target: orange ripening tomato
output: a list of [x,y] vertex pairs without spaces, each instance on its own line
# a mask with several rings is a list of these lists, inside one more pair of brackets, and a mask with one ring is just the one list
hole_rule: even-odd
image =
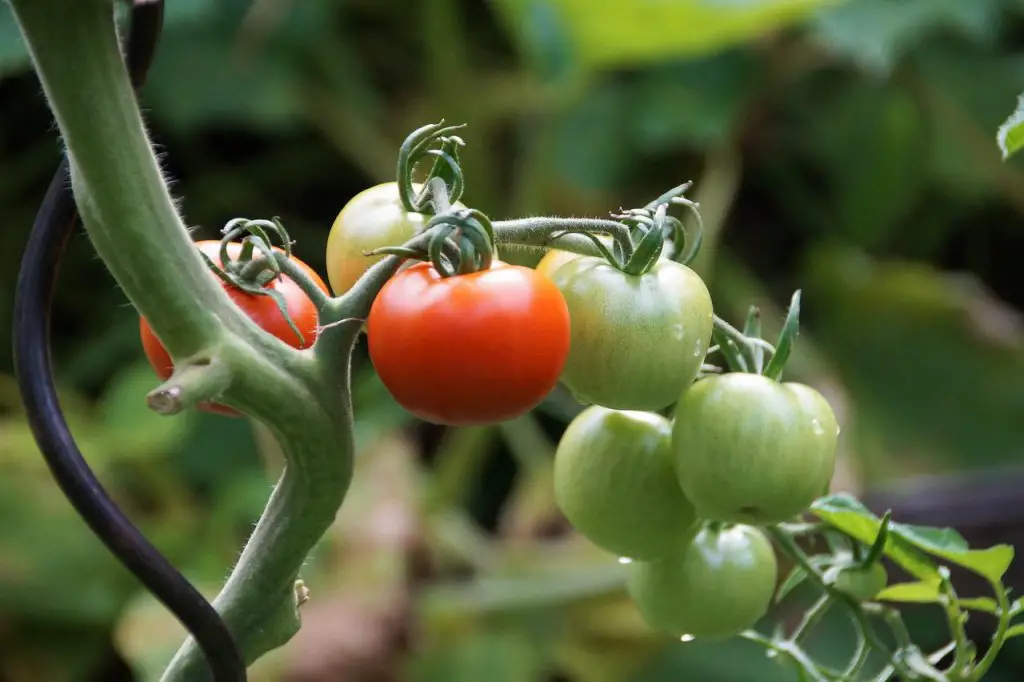
[[417,263],[388,280],[374,301],[366,324],[370,356],[379,376],[396,401],[415,416],[432,423],[457,426],[493,423],[516,418],[536,406],[557,383],[568,353],[570,324],[566,302],[554,284],[531,269],[494,260],[490,269],[444,278],[428,263]]
[[[289,316],[302,335],[301,340],[281,313],[273,297],[250,294],[228,284],[211,272],[210,276],[216,278],[224,287],[230,298],[261,328],[294,348],[307,348],[312,346],[317,335],[318,313],[313,302],[292,279],[282,275],[268,283],[266,287],[272,287],[284,297]],[[144,353],[160,380],[165,381],[173,374],[173,360],[145,319],[140,316],[140,335]],[[203,240],[195,243],[197,247],[216,264],[222,265],[220,258],[220,241]],[[231,416],[238,416],[238,412],[228,406],[212,403],[201,403],[196,407],[206,411]],[[327,286],[313,269],[293,255],[292,259],[325,293],[329,293]],[[242,243],[231,243],[228,247],[229,258],[236,259],[241,251]]]

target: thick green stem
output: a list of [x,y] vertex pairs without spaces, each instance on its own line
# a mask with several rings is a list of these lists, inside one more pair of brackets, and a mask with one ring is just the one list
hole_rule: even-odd
[[136,308],[147,318],[173,356],[186,357],[217,341],[222,328],[217,319],[240,321],[219,285],[210,277],[176,211],[151,150],[120,51],[114,24],[113,3],[96,0],[13,0],[12,5],[30,51],[45,92],[67,146],[74,192],[82,219],[94,247]]
[[[294,581],[307,555],[333,521],[351,480],[353,447],[349,381],[350,354],[359,326],[339,324],[333,331],[336,351],[329,370],[314,354],[296,351],[259,328],[232,302],[201,259],[175,209],[150,146],[119,50],[111,0],[12,0],[12,5],[68,150],[75,196],[89,237],[120,286],[177,360],[217,359],[216,372],[200,370],[188,381],[189,401],[204,400],[223,390],[222,401],[265,423],[282,445],[287,468],[241,557],[215,604],[249,663],[287,640],[297,627]],[[210,671],[197,647],[187,641],[165,674],[163,680],[210,680]]]

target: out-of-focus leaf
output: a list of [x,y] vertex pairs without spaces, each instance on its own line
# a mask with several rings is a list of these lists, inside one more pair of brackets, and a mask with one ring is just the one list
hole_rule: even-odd
[[1024,410],[1024,336],[1018,315],[989,296],[971,279],[949,277],[920,264],[874,262],[862,255],[834,249],[819,251],[811,258],[805,288],[810,303],[813,336],[829,353],[855,405],[857,432],[870,433],[887,453],[884,462],[865,461],[865,475],[893,475],[900,471],[899,452],[926,450],[958,465],[981,467],[1019,459],[1024,430],[1020,417]]
[[137,584],[129,572],[118,563],[78,516],[55,483],[47,474],[22,473],[5,468],[0,480],[0,542],[0,611],[10,616],[100,628],[111,621]]
[[294,128],[303,112],[299,82],[287,59],[274,58],[263,51],[254,52],[243,59],[235,55],[233,45],[216,23],[197,22],[189,25],[181,25],[177,30],[187,34],[188,38],[167,36],[160,49],[160,56],[154,63],[144,95],[146,106],[151,107],[164,125],[185,132],[210,124],[229,124],[244,120],[247,126],[253,126],[276,132]]
[[655,66],[638,74],[639,81],[632,89],[632,113],[629,120],[639,149],[660,153],[677,146],[692,145],[702,149],[725,141],[734,131],[762,72],[759,61],[748,51],[730,51],[706,58]]
[[965,49],[951,51],[931,44],[914,59],[929,100],[931,112],[926,124],[932,128],[929,138],[932,146],[930,154],[933,172],[946,192],[954,192],[958,201],[943,203],[949,208],[984,199],[1000,191],[994,174],[1007,171],[1002,166],[998,146],[991,143],[993,133],[1006,119],[1008,105],[1020,92],[1024,76],[1024,55]]
[[[837,0],[635,0],[629,3],[618,0],[546,0],[565,26],[579,63],[591,68],[614,68],[647,64],[679,56],[708,54],[760,36],[801,20],[815,10]],[[523,39],[536,38],[540,32],[520,29],[537,9],[535,0],[501,0],[495,6],[510,15],[509,22]]]
[[839,231],[851,242],[867,248],[877,248],[890,242],[921,196],[929,176],[927,130],[921,123],[925,113],[905,89],[886,85],[860,84],[821,94],[812,113],[805,105],[800,108],[804,120],[795,144],[807,149],[828,175],[833,201],[828,221],[812,223],[820,230],[827,232]]
[[[30,65],[29,56],[9,3],[0,3],[0,79],[28,69]],[[209,17],[219,3],[214,0],[175,0],[171,2],[167,2],[164,19],[165,30],[172,29],[178,21],[186,21],[201,20]]]
[[959,0],[851,0],[823,10],[814,21],[817,38],[834,51],[848,56],[866,68],[885,73],[907,52],[928,36],[943,30],[949,30],[979,41],[992,37],[999,16],[1001,0],[973,0],[966,2]]
[[29,58],[22,36],[14,18],[13,11],[7,2],[0,4],[0,79],[17,73],[23,70],[28,66]]
[[1024,147],[1024,95],[1018,96],[1016,109],[999,128],[997,132],[997,141],[1004,160]]
[[555,145],[555,159],[564,177],[573,184],[584,189],[599,190],[613,186],[624,177],[632,157],[626,141],[629,122],[636,113],[637,103],[630,100],[631,90],[623,84],[609,81],[594,86],[562,116]]
[[523,632],[510,629],[497,629],[480,631],[457,639],[445,641],[439,645],[421,650],[410,662],[409,679],[413,682],[478,682],[483,679],[492,682],[534,682],[543,677],[544,661],[539,658],[537,649]]
[[196,411],[188,410],[171,417],[161,416],[149,409],[146,403],[146,394],[160,384],[151,368],[146,363],[137,363],[120,372],[110,385],[102,400],[100,407],[104,423],[105,445],[129,456],[145,458],[170,451],[179,446],[193,426]]

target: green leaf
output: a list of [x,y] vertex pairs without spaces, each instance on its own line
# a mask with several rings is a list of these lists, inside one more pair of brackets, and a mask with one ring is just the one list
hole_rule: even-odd
[[1024,635],[1024,624],[1019,624],[1009,627],[1005,635],[1005,638],[1008,639]]
[[1001,151],[1003,159],[1007,159],[1012,155],[1024,147],[1024,93],[1018,96],[1016,109],[999,128],[997,132],[997,141]]
[[[971,550],[963,537],[953,529],[916,526],[892,522],[885,553],[915,576],[931,583],[937,576],[935,566],[922,552],[939,557],[973,571],[993,583],[999,583],[1013,559],[1013,548],[1007,545],[999,545],[981,550]],[[868,544],[874,541],[880,527],[880,519],[853,497],[845,494],[838,494],[819,499],[812,505],[811,511],[828,523]]]
[[951,528],[933,528],[892,523],[891,531],[929,553],[969,569],[981,575],[993,583],[999,583],[1012,562],[1014,551],[1010,545],[998,545],[982,550],[971,550],[962,536]]
[[964,608],[994,614],[998,612],[998,605],[996,601],[989,597],[979,597],[975,598],[962,598],[958,600],[961,607]]
[[[939,601],[942,595],[939,580],[898,583],[890,585],[876,596],[876,600],[903,603],[935,603]],[[994,599],[986,597],[958,599],[959,605],[963,608],[993,614],[998,610],[998,605]]]
[[1001,0],[889,0],[858,0],[827,8],[817,16],[815,26],[818,39],[836,53],[846,55],[863,67],[879,73],[887,73],[903,55],[932,35],[945,31],[981,41],[991,38],[1000,10]]
[[[880,519],[853,497],[846,494],[836,494],[821,498],[812,504],[810,511],[827,523],[865,544],[873,544],[881,526]],[[885,554],[917,578],[924,580],[934,580],[938,578],[937,567],[927,556],[893,531],[892,524],[885,548]]]
[[889,601],[905,603],[930,603],[938,601],[941,596],[939,579],[906,583],[897,583],[889,585],[875,597],[880,601]]
[[658,2],[623,2],[619,0],[549,0],[542,4],[531,0],[503,0],[495,4],[498,10],[506,14],[506,22],[521,41],[528,41],[537,37],[537,30],[525,30],[532,13],[536,13],[538,4],[550,6],[568,34],[576,58],[581,64],[594,69],[615,68],[647,64],[681,56],[706,55],[750,40],[801,20],[816,10],[837,0],[749,0],[742,2],[719,0],[678,0]]

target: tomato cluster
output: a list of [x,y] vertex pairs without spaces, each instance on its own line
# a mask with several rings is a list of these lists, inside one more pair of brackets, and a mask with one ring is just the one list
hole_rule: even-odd
[[[768,610],[778,578],[775,554],[762,527],[797,518],[828,486],[833,473],[839,428],[829,404],[816,390],[801,384],[780,382],[750,371],[698,376],[709,348],[713,320],[710,297],[699,277],[684,266],[664,258],[642,276],[626,275],[602,259],[551,253],[537,266],[566,296],[573,326],[572,345],[563,380],[577,396],[592,404],[570,423],[555,454],[555,495],[563,514],[583,536],[627,563],[627,589],[648,625],[677,636],[718,638],[734,635],[750,627]],[[835,585],[860,595],[879,591],[886,580],[874,568],[863,575],[847,570]],[[655,413],[671,406],[671,419]]]
[[[446,268],[439,249],[397,249],[427,229],[427,218],[401,199],[399,184],[385,183],[362,192],[345,205],[333,225],[327,245],[328,278],[336,295],[345,295],[386,250],[426,262],[402,265],[375,296],[365,324],[370,358],[383,384],[400,405],[423,420],[446,425],[487,424],[515,418],[536,407],[560,380],[587,407],[569,424],[557,448],[554,465],[555,498],[567,519],[591,542],[628,562],[627,589],[650,626],[679,636],[724,637],[748,628],[767,611],[778,579],[775,555],[763,527],[796,518],[827,488],[833,473],[839,427],[829,404],[816,390],[798,383],[783,383],[756,370],[702,375],[716,326],[711,297],[702,279],[652,239],[641,268],[613,256],[609,237],[598,240],[607,257],[578,256],[552,250],[535,269],[508,264],[489,256],[468,268]],[[296,348],[308,348],[316,338],[318,319],[315,303],[292,280],[281,274],[264,283],[281,294],[293,326],[283,317],[276,301],[222,282],[232,299],[263,329]],[[858,595],[877,593],[885,574],[849,570],[833,577],[836,588]],[[140,328],[147,356],[162,379],[170,376],[174,363],[143,319]],[[218,242],[200,242],[197,246],[219,265]],[[459,229],[451,232],[472,255],[477,247]],[[453,219],[469,220],[472,213],[457,203]],[[320,289],[327,290],[318,276],[295,259]],[[230,413],[229,407],[207,404],[204,408]],[[227,252],[234,259],[241,247],[233,242]]]

